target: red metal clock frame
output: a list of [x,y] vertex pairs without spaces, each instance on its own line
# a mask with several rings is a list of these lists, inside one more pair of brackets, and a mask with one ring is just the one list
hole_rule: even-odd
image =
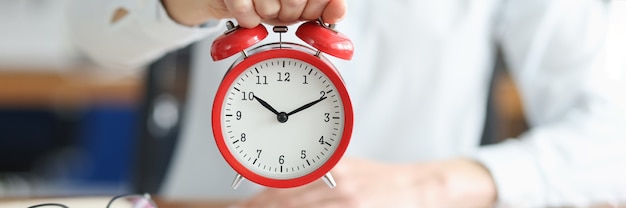
[[[345,152],[350,140],[353,128],[353,111],[351,101],[348,92],[340,75],[331,63],[322,58],[300,50],[285,48],[277,48],[257,53],[248,57],[232,67],[228,72],[222,81],[217,91],[212,110],[212,124],[214,137],[219,150],[221,154],[233,169],[247,179],[254,182],[268,187],[283,188],[295,187],[303,185],[319,179],[331,170],[338,162]],[[306,62],[317,68],[326,75],[336,88],[343,103],[344,117],[344,124],[343,133],[339,144],[328,160],[317,169],[303,176],[291,179],[275,179],[262,176],[247,168],[239,161],[235,158],[225,142],[222,130],[222,124],[221,120],[223,116],[222,111],[225,99],[229,90],[239,76],[252,66],[262,61],[275,58],[291,58]]]

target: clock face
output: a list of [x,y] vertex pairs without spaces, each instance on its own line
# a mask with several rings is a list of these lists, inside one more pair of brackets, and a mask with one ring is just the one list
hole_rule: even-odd
[[[221,131],[215,136],[221,151],[231,166],[245,177],[263,185],[276,186],[275,182],[294,180],[293,186],[321,177],[334,166],[347,147],[352,125],[352,112],[350,107],[347,115],[344,101],[349,103],[346,90],[336,71],[316,57],[299,51],[293,51],[312,58],[307,58],[308,62],[297,57],[272,56],[272,52],[268,53],[270,58],[240,64],[230,71],[220,89],[217,96],[222,96],[221,103],[216,103],[220,114],[214,114],[214,123],[219,122]],[[349,128],[346,136],[346,123]],[[292,186],[290,183],[282,186]]]

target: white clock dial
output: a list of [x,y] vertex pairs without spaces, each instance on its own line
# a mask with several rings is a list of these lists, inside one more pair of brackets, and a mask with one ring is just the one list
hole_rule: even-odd
[[232,155],[246,168],[262,176],[277,179],[290,179],[300,177],[313,172],[325,163],[333,154],[339,144],[342,137],[344,126],[344,106],[335,85],[331,81],[322,71],[310,64],[296,59],[286,58],[273,58],[255,64],[244,71],[232,84],[229,88],[222,108],[221,124],[225,142]]

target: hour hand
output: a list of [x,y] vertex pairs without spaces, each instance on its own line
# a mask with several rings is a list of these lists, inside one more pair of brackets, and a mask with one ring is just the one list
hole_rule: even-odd
[[278,115],[279,113],[279,112],[266,102],[260,98],[255,95],[252,97],[256,100],[263,106],[267,109],[274,113],[274,114]]

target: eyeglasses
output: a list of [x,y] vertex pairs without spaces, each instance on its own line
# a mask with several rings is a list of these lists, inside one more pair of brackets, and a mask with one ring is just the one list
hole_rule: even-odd
[[[107,204],[106,208],[157,208],[156,203],[153,201],[148,193],[142,195],[138,194],[133,194],[121,195],[113,197]],[[56,203],[46,203],[31,206],[28,208],[70,208],[64,204]]]

